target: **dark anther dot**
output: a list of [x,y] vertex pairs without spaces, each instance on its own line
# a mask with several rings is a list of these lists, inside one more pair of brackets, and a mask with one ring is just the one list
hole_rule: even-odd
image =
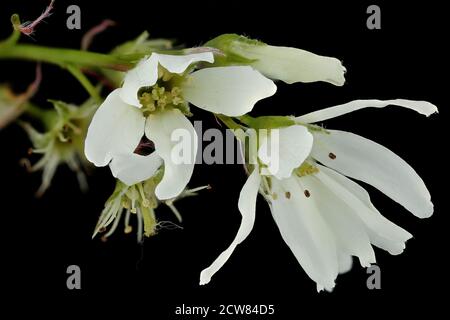
[[336,155],[334,153],[330,152],[328,156],[329,156],[329,158],[333,160],[336,159]]
[[307,198],[309,198],[311,194],[310,193],[308,190],[305,190],[304,193]]
[[144,136],[141,139],[141,140],[138,145],[134,151],[134,153],[139,155],[146,156],[150,154],[154,151],[155,147],[153,142]]
[[292,198],[291,197],[291,193],[289,192],[285,192],[285,197],[288,199]]

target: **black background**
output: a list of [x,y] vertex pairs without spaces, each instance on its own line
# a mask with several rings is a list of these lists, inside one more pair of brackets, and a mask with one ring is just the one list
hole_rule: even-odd
[[[141,312],[144,319],[178,319],[173,314],[176,306],[183,303],[196,305],[243,304],[275,304],[277,319],[300,319],[308,309],[316,315],[338,312],[348,316],[424,310],[431,312],[439,310],[439,296],[445,296],[448,285],[446,223],[447,211],[443,208],[447,187],[443,182],[447,173],[447,130],[446,126],[448,81],[448,31],[444,8],[437,2],[428,1],[414,4],[409,1],[383,2],[347,1],[340,4],[317,1],[266,2],[222,1],[178,3],[170,1],[70,1],[56,0],[54,13],[32,38],[23,41],[43,45],[78,48],[82,34],[107,17],[119,24],[98,36],[91,49],[104,52],[146,30],[153,36],[173,38],[189,46],[196,46],[222,33],[240,33],[276,45],[297,47],[342,59],[348,71],[344,88],[322,83],[285,85],[279,82],[277,95],[258,104],[252,114],[299,114],[360,98],[403,98],[429,101],[440,107],[440,114],[426,118],[412,111],[394,107],[378,110],[367,109],[326,122],[326,127],[351,131],[381,143],[408,161],[425,180],[435,205],[435,214],[430,219],[420,220],[374,189],[367,186],[374,203],[386,217],[414,234],[403,254],[395,257],[376,248],[377,259],[381,269],[382,290],[368,290],[366,286],[367,273],[356,263],[351,273],[339,276],[334,292],[317,294],[314,284],[303,271],[281,238],[265,202],[259,198],[255,229],[206,287],[198,286],[199,275],[234,238],[240,221],[237,205],[238,194],[246,178],[240,165],[196,165],[191,187],[210,184],[213,189],[177,204],[184,217],[183,230],[163,230],[140,246],[133,236],[118,233],[105,243],[90,238],[97,219],[115,184],[107,168],[98,169],[89,178],[91,190],[87,195],[79,191],[75,176],[65,167],[59,169],[51,188],[41,200],[33,196],[40,183],[40,174],[28,174],[19,164],[19,159],[27,156],[30,143],[19,127],[14,125],[0,132],[2,178],[0,182],[2,267],[1,290],[9,299],[26,305],[35,302],[47,312],[55,311],[63,300],[73,310],[88,312],[83,302],[91,301],[102,310]],[[44,65],[41,89],[34,101],[48,108],[48,97],[81,104],[87,95],[72,77],[56,66]],[[24,20],[31,20],[41,13],[48,1],[1,1],[0,34],[4,39],[10,32],[9,16],[17,11]],[[17,91],[23,90],[34,77],[34,63],[19,61],[0,61],[0,82],[10,82]],[[82,290],[69,291],[66,287],[66,267],[72,264],[80,265],[82,272]],[[366,7],[371,4],[379,4],[382,12],[382,30],[366,29]],[[66,9],[69,4],[80,4],[82,30],[68,30]],[[204,119],[203,128],[218,126],[210,114],[194,109],[195,119]],[[162,207],[157,213],[161,220],[173,220],[171,213]],[[251,316],[238,319],[267,319],[263,317]]]

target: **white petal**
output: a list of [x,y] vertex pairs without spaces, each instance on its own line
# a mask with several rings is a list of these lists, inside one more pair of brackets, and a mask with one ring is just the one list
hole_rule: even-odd
[[238,244],[244,241],[253,229],[255,218],[256,202],[261,179],[257,167],[249,177],[243,187],[239,196],[238,207],[242,217],[241,224],[235,238],[229,247],[219,255],[217,259],[207,268],[202,271],[200,277],[200,286],[209,283],[212,277],[226,262],[234,251]]
[[248,113],[258,101],[273,95],[276,91],[276,85],[257,71],[248,66],[233,66],[231,67],[218,67],[202,69],[192,73],[182,86],[183,94],[184,98],[196,106],[211,112],[218,113],[230,116],[239,116]]
[[[391,151],[384,147],[372,141],[357,135],[345,131],[329,130],[329,134],[319,133],[314,134],[314,145],[311,155],[325,165],[332,168],[345,175],[362,181],[372,185],[403,206],[418,217],[423,218],[431,216],[433,212],[433,205],[430,200],[431,196],[422,180],[414,170],[403,160]],[[334,159],[330,158],[330,153],[334,154]]]
[[192,54],[184,55],[171,55],[157,54],[159,63],[162,66],[167,70],[172,73],[180,74],[184,72],[191,64],[202,61],[212,63],[214,62],[214,56],[212,52],[203,52],[201,53]]
[[353,265],[353,259],[351,255],[340,253],[338,258],[339,266],[339,274],[347,273],[348,272],[352,269]]
[[310,201],[314,201],[319,213],[325,221],[334,235],[336,240],[336,245],[339,252],[358,257],[362,266],[367,267],[376,262],[375,257],[366,228],[356,212],[346,202],[341,199],[325,185],[315,176],[310,175],[299,178],[304,188],[308,190],[310,194]]
[[157,81],[158,77],[158,54],[152,54],[149,58],[145,58],[138,63],[136,67],[126,73],[122,87],[120,90],[120,96],[123,101],[129,104],[140,108],[141,105],[138,99],[138,92],[141,87],[150,86],[154,85]]
[[[157,186],[155,192],[156,196],[161,200],[168,199],[175,197],[181,193],[189,182],[193,172],[198,143],[197,139],[197,135],[190,121],[177,109],[173,109],[150,115],[147,119],[145,130],[146,135],[155,145],[155,151],[164,161],[164,175],[161,182]],[[174,150],[181,146],[187,146],[181,150],[185,153],[186,160],[175,158],[179,154],[174,154]],[[176,133],[184,134],[181,138]]]
[[258,155],[261,161],[268,166],[267,168],[270,173],[280,179],[290,177],[293,170],[301,165],[310,153],[313,143],[313,137],[305,126],[295,125],[278,129],[271,129],[269,134],[262,142],[258,151]]
[[85,154],[88,160],[98,166],[104,166],[108,164],[115,153],[133,153],[144,133],[145,119],[140,110],[124,103],[118,96],[119,88],[111,92],[96,112],[89,127],[85,143]]
[[365,225],[367,229],[369,237],[372,243],[377,246],[388,251],[392,254],[398,254],[402,252],[405,246],[405,242],[413,236],[410,233],[396,225],[381,215],[372,204],[368,193],[360,186],[356,183],[334,171],[323,166],[319,166],[319,171],[316,175],[327,187],[330,190],[350,207],[351,207]]
[[127,185],[133,185],[139,182],[144,181],[152,177],[163,163],[162,160],[156,152],[154,152],[149,155],[144,156],[133,153],[129,154],[119,154],[115,155],[110,164],[110,168],[112,172],[113,176],[117,178]]
[[307,51],[295,48],[287,47],[281,47],[266,45],[261,45],[257,46],[253,46],[246,51],[246,58],[257,60],[251,65],[265,75],[272,79],[278,79],[290,84],[297,82],[302,82],[306,83],[320,81],[328,82],[341,87],[345,82],[344,74],[346,70],[340,61],[335,58],[317,55]]
[[[282,180],[272,179],[272,189],[276,194],[276,200],[272,200],[271,211],[284,240],[294,254],[298,261],[309,277],[317,283],[319,289],[324,288],[331,291],[334,286],[334,282],[338,272],[338,262],[337,251],[333,234],[320,214],[313,199],[305,196],[305,188],[295,180],[298,178],[292,177]],[[289,196],[285,196],[287,192]]]
[[327,108],[312,112],[296,118],[297,121],[304,123],[310,123],[319,122],[346,114],[355,111],[365,108],[383,108],[390,105],[394,105],[413,110],[421,114],[428,116],[439,111],[436,106],[426,101],[417,101],[401,99],[389,100],[373,100],[356,100],[348,103]]

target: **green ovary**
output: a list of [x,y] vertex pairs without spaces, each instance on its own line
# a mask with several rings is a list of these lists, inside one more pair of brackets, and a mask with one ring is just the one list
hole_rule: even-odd
[[140,103],[142,104],[143,108],[142,110],[146,116],[159,111],[163,111],[168,108],[179,108],[184,114],[187,109],[187,103],[182,96],[182,90],[177,84],[182,80],[182,76],[170,73],[160,66],[159,71],[158,80],[156,84],[150,87],[145,87],[141,88],[138,94]]

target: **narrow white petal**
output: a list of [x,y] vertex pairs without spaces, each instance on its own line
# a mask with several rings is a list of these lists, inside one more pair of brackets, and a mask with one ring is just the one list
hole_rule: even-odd
[[367,267],[376,262],[375,257],[366,228],[356,212],[346,202],[341,199],[332,191],[315,176],[310,175],[299,178],[303,187],[309,191],[310,195],[309,201],[313,201],[318,210],[318,212],[322,217],[335,237],[338,250],[341,254],[344,253],[358,257],[362,266]]
[[355,111],[365,108],[383,108],[390,105],[394,105],[413,110],[421,114],[428,116],[439,111],[436,106],[426,101],[417,101],[401,99],[389,100],[377,100],[373,99],[371,100],[357,100],[312,112],[296,118],[297,121],[304,123],[311,123],[324,121],[333,118]]
[[133,153],[144,133],[145,119],[140,110],[124,103],[118,96],[119,89],[117,89],[109,94],[97,111],[94,116],[89,127],[85,143],[85,152],[86,158],[97,166],[104,166],[108,164],[115,153]]
[[184,72],[192,64],[198,62],[203,62],[201,61],[212,63],[214,62],[214,56],[212,52],[203,52],[199,53],[184,55],[173,55],[157,54],[158,58],[159,64],[167,70],[172,73],[180,74]]
[[276,85],[257,71],[248,66],[233,66],[229,67],[218,67],[202,69],[191,74],[182,87],[184,98],[196,106],[211,112],[223,114],[230,116],[240,116],[245,114],[252,110],[255,104],[260,100],[273,95],[276,91]]
[[344,74],[346,70],[339,59],[319,55],[300,49],[288,47],[281,47],[264,45],[249,47],[246,57],[252,59],[257,59],[252,64],[255,68],[265,75],[272,79],[278,79],[290,84],[297,82],[302,82],[306,83],[320,81],[327,82],[341,87],[345,82]]
[[305,189],[295,176],[284,180],[272,179],[272,190],[276,195],[272,201],[271,208],[272,214],[277,224],[281,234],[284,240],[294,254],[299,263],[311,279],[317,283],[318,289],[323,288],[331,291],[334,286],[334,282],[338,274],[338,263],[337,250],[334,236],[319,212],[315,202],[312,197],[319,196],[311,189],[312,194],[309,198],[305,196]]
[[410,233],[390,221],[381,215],[371,202],[367,191],[356,183],[344,176],[330,169],[319,165],[319,173],[315,175],[333,192],[349,206],[360,218],[366,227],[371,243],[393,254],[398,254],[402,252],[405,246],[405,242],[413,236]]
[[[177,109],[173,109],[150,115],[147,119],[145,130],[146,135],[155,145],[155,151],[164,161],[164,175],[161,182],[157,186],[155,192],[156,196],[162,200],[169,199],[175,197],[182,192],[188,183],[192,175],[194,167],[198,143],[197,139],[197,135],[191,122]],[[174,152],[181,148],[182,155]]]
[[138,63],[136,67],[126,73],[122,87],[120,90],[120,96],[123,101],[129,104],[140,108],[141,105],[138,99],[138,92],[141,87],[150,86],[154,85],[158,78],[158,54],[152,54],[149,58],[145,58]]
[[278,129],[272,129],[262,142],[258,151],[258,155],[261,161],[267,165],[268,171],[279,179],[290,177],[293,170],[301,165],[310,153],[313,143],[313,137],[305,126],[295,125]]
[[357,135],[345,131],[329,130],[329,134],[319,133],[314,134],[314,144],[311,155],[323,164],[345,175],[370,184],[403,206],[416,216],[422,218],[430,217],[433,212],[433,206],[430,194],[421,178],[405,161],[388,149],[372,141]]
[[162,160],[156,152],[149,154],[151,155],[144,156],[133,153],[127,154],[119,154],[115,155],[110,164],[110,168],[112,172],[113,176],[117,178],[127,185],[133,185],[139,182],[144,181],[152,177],[163,163]]
[[219,255],[217,259],[207,268],[202,271],[200,277],[200,286],[209,283],[212,277],[227,261],[237,246],[239,244],[245,240],[250,233],[253,227],[255,219],[256,202],[261,179],[257,169],[254,169],[244,185],[241,191],[238,203],[239,210],[242,216],[241,225],[235,238],[229,247]]

